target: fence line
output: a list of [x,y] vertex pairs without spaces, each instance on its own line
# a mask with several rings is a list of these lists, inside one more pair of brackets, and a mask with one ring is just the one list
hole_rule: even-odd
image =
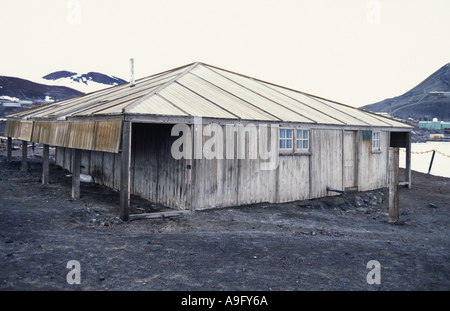
[[[434,151],[446,157],[450,158],[450,155],[445,154],[435,149],[430,150],[421,152],[413,152],[411,151],[412,154],[424,154],[429,153]],[[406,150],[402,149],[400,149],[404,152],[406,152]]]

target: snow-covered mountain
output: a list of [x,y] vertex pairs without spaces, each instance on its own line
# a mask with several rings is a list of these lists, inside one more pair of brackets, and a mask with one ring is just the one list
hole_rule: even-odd
[[0,103],[9,102],[25,102],[48,103],[61,100],[82,94],[96,91],[116,85],[126,83],[126,81],[117,77],[96,72],[89,72],[85,74],[80,74],[68,71],[57,71],[40,78],[26,78],[28,79],[6,76],[0,76]]
[[81,74],[69,71],[57,71],[44,76],[39,83],[50,85],[65,86],[79,91],[85,93],[89,93],[112,86],[121,84],[127,82],[127,81],[111,75],[106,75],[101,73],[95,72],[90,72],[83,74]]
[[71,88],[56,85],[56,86],[38,83],[24,79],[14,77],[0,76],[0,102],[25,102],[48,103],[64,99],[82,94],[81,92]]

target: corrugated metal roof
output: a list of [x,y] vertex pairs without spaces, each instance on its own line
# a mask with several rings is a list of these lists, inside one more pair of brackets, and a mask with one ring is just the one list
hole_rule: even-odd
[[201,116],[206,118],[254,120],[272,122],[278,121],[311,124],[318,124],[342,126],[393,127],[407,128],[411,125],[389,118],[384,117],[359,109],[314,96],[201,63],[194,63],[137,80],[134,87],[130,87],[128,83],[57,102],[41,107],[23,111],[9,115],[10,119],[48,120],[63,119],[67,117],[90,117],[110,115],[135,115],[180,116]]

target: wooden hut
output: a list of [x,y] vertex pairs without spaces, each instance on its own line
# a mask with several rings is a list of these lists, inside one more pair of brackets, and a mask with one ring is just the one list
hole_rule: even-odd
[[[128,214],[130,193],[154,202],[182,211],[189,211],[264,202],[276,203],[324,197],[337,194],[334,190],[344,191],[350,189],[364,191],[387,187],[389,174],[389,147],[407,147],[406,183],[411,187],[410,168],[410,133],[413,126],[403,122],[329,100],[273,84],[202,63],[193,63],[124,84],[9,115],[4,136],[44,144],[44,155],[49,145],[56,146],[56,164],[73,172],[73,196],[79,196],[79,173],[92,175],[96,182],[118,190],[121,194],[121,218],[126,219],[140,217]],[[183,151],[184,157],[173,157],[174,145],[180,138],[180,133],[173,133],[174,125],[182,124],[184,145],[175,151]],[[255,152],[271,149],[276,151],[276,165],[269,169],[263,167],[268,160]],[[43,182],[48,181],[48,163],[44,156]],[[208,146],[214,153],[214,158],[208,158],[201,152]],[[215,137],[213,148],[210,140]],[[243,156],[237,156],[242,151]]]

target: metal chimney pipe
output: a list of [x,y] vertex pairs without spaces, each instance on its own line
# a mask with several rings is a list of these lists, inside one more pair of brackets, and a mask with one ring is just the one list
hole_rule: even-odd
[[130,88],[131,86],[132,88],[135,84],[134,77],[134,60],[132,57],[130,60],[131,70]]

